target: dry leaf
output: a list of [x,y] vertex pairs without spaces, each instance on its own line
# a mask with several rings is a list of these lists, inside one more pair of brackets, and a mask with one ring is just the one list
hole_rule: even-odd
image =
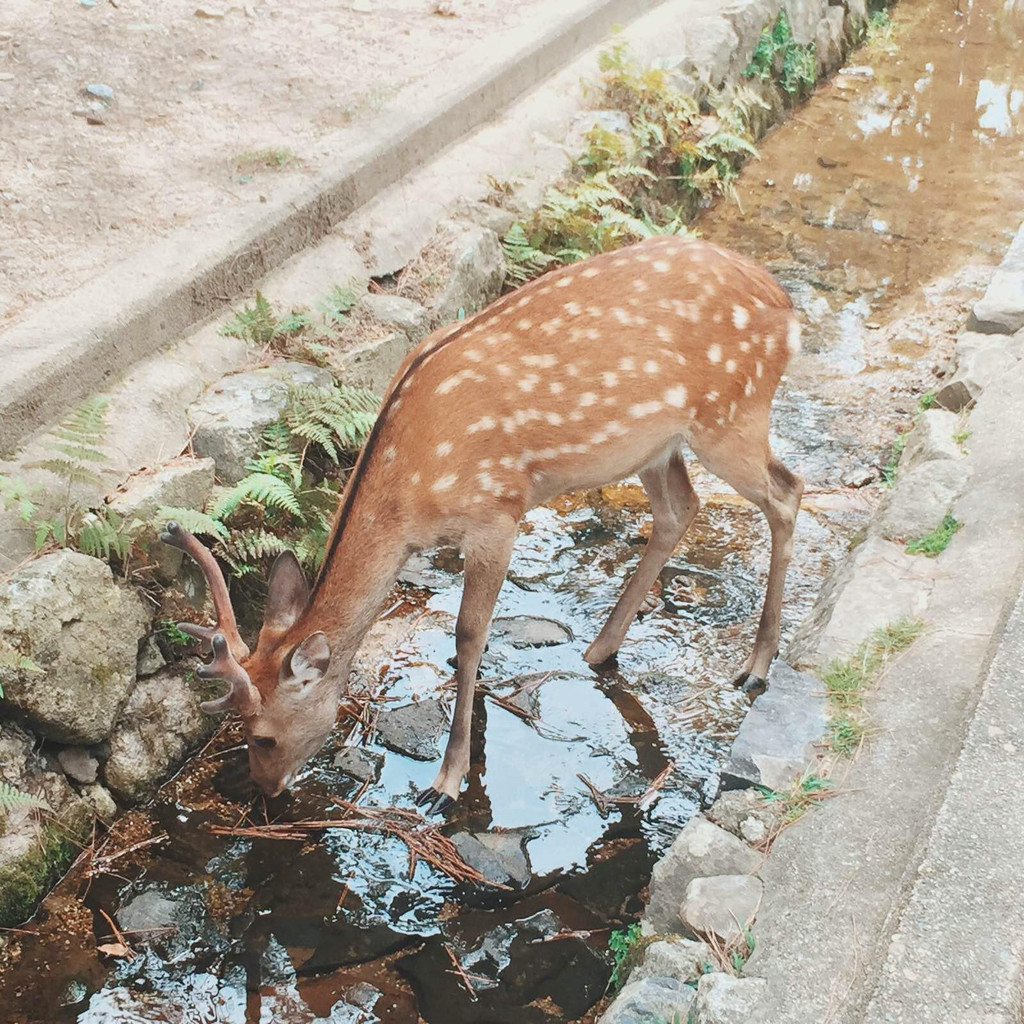
[[131,956],[131,951],[122,943],[116,942],[106,944],[98,945],[97,948],[99,952],[112,957],[125,958]]

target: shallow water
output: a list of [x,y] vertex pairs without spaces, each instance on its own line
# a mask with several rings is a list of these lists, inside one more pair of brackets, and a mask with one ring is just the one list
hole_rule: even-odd
[[[661,606],[632,627],[614,672],[594,673],[581,659],[641,551],[649,520],[640,487],[629,482],[532,511],[524,524],[483,668],[495,696],[520,708],[517,715],[489,697],[477,702],[472,778],[445,831],[474,833],[498,844],[520,883],[510,891],[460,887],[421,861],[408,878],[408,850],[399,840],[365,832],[330,831],[307,842],[211,835],[208,825],[340,816],[331,798],[352,796],[358,785],[333,764],[343,743],[365,741],[368,731],[347,720],[287,798],[253,803],[242,751],[230,729],[163,792],[146,814],[121,819],[115,849],[165,833],[167,840],[124,856],[91,881],[73,873],[18,944],[20,962],[4,976],[9,1020],[107,1024],[114,1021],[357,1022],[559,1021],[580,1018],[603,993],[610,969],[604,954],[609,929],[636,917],[652,861],[715,788],[717,768],[747,703],[728,683],[752,641],[767,568],[768,532],[758,513],[699,470],[693,474],[705,508],[661,579]],[[810,322],[805,353],[795,360],[776,404],[774,447],[809,483],[787,590],[784,630],[789,636],[878,498],[877,488],[843,489],[845,474],[877,470],[976,297],[984,266],[996,262],[1024,211],[1022,21],[1011,5],[906,2],[895,11],[894,53],[877,44],[852,58],[873,73],[840,75],[766,140],[738,184],[742,207],[720,205],[701,218],[701,232],[769,263]],[[458,556],[443,551],[411,572],[360,658],[359,686],[382,698],[381,710],[452,695],[446,689],[459,593]],[[385,758],[379,780],[360,798],[364,806],[410,806],[415,789],[430,782],[437,768],[369,742]],[[128,935],[142,955],[130,962],[98,959],[93,941],[112,932],[98,911],[159,930]],[[516,646],[508,618],[552,619],[552,646]],[[600,808],[579,774],[604,793],[637,797],[671,763],[668,779],[643,811],[626,802]]]

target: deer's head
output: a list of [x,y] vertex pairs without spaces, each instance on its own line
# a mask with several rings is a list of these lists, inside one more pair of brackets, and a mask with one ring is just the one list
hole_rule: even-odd
[[160,539],[188,553],[202,568],[213,599],[217,621],[213,627],[181,623],[178,628],[199,640],[204,653],[213,653],[213,661],[197,670],[200,678],[224,680],[230,687],[224,696],[201,704],[205,712],[236,711],[242,718],[248,743],[250,771],[254,781],[267,796],[275,796],[286,789],[301,766],[322,745],[334,726],[338,696],[327,675],[332,653],[323,632],[303,630],[301,620],[309,601],[308,587],[298,561],[290,551],[279,555],[272,568],[263,625],[252,654],[239,634],[225,579],[212,553],[188,531],[171,521]]

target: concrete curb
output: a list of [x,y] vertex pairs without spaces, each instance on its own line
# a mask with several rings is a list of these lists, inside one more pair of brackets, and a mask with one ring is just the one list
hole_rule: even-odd
[[661,0],[590,0],[535,40],[527,29],[514,32],[490,58],[485,71],[445,77],[450,86],[405,108],[399,123],[369,136],[358,148],[331,162],[311,183],[261,209],[252,210],[226,228],[206,233],[197,228],[173,237],[51,304],[0,337],[6,368],[0,391],[0,452],[11,451],[28,433],[50,422],[81,398],[110,384],[138,360],[170,343],[293,255],[328,234],[337,222],[414,168],[421,165],[584,50],[600,42],[614,24],[628,21],[657,7]]

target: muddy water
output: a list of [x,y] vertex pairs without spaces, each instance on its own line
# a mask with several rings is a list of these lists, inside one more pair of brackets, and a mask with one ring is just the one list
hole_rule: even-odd
[[[307,842],[211,834],[208,825],[339,816],[331,798],[352,796],[359,784],[334,763],[344,743],[363,743],[384,762],[361,804],[409,807],[415,788],[429,783],[437,765],[386,748],[346,720],[288,797],[265,805],[253,800],[244,778],[244,754],[229,730],[142,814],[121,820],[111,852],[162,834],[167,839],[110,861],[92,879],[73,873],[31,928],[3,951],[6,1019],[104,1024],[115,1021],[354,1022],[563,1021],[583,1017],[605,990],[607,931],[636,916],[652,861],[715,787],[717,768],[745,706],[727,682],[751,643],[767,566],[768,534],[759,515],[705,475],[696,475],[705,509],[661,578],[660,605],[631,630],[614,672],[596,674],[581,659],[639,554],[649,525],[641,490],[630,482],[531,512],[523,528],[483,669],[495,696],[478,700],[473,769],[465,799],[445,827],[454,837],[471,833],[491,851],[478,865],[509,889],[461,888],[421,861],[410,876],[407,850],[399,840],[362,832],[330,831]],[[740,181],[741,207],[716,207],[699,224],[702,231],[768,263],[790,290],[812,328],[776,405],[775,448],[809,483],[787,595],[785,630],[791,632],[878,497],[878,489],[839,486],[877,473],[892,439],[943,359],[988,266],[997,260],[1024,211],[1022,19],[994,2],[952,8],[944,2],[902,4],[891,41],[853,56],[868,72],[839,76],[769,138]],[[412,568],[361,657],[358,687],[376,695],[380,715],[415,701],[445,700],[459,592],[456,555],[444,552]],[[112,933],[100,910],[116,918],[139,954],[134,960],[98,958],[93,942]],[[637,797],[671,764],[666,783],[644,806],[595,799],[578,774],[607,796]],[[395,746],[431,740],[421,727]]]

